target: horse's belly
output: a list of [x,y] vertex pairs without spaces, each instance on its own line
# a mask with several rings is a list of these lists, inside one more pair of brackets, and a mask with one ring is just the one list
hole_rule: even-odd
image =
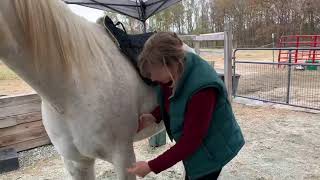
[[[69,100],[66,102],[71,102],[65,112],[61,114],[57,113],[49,104],[43,103],[43,111],[45,126],[52,142],[60,154],[70,159],[76,159],[84,156],[94,158],[98,158],[110,161],[110,156],[115,150],[115,145],[119,146],[126,145],[132,145],[133,139],[136,133],[140,111],[148,112],[155,103],[154,98],[143,99],[146,100],[138,103],[134,93],[124,97],[120,93],[112,95],[120,95],[115,98],[107,93],[99,95],[83,96],[79,96],[79,98],[72,98],[73,100]],[[139,140],[146,137],[147,136],[140,136]],[[145,107],[137,107],[143,105]]]

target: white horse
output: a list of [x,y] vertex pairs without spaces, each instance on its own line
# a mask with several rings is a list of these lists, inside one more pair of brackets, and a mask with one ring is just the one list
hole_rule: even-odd
[[0,57],[6,64],[35,89],[42,99],[42,113],[44,126],[53,144],[64,160],[65,168],[72,179],[95,180],[94,165],[95,158],[99,158],[113,163],[119,180],[137,179],[136,177],[127,173],[126,168],[130,167],[135,160],[133,145],[134,140],[146,138],[162,129],[162,125],[144,130],[136,135],[139,114],[150,111],[157,105],[154,91],[143,83],[133,66],[120,52],[117,47],[107,35],[104,29],[98,25],[89,22],[71,12],[65,3],[59,0],[0,0]]

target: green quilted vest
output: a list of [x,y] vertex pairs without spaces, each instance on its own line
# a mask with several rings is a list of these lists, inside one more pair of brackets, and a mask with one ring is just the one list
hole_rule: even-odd
[[182,134],[184,122],[184,116],[188,101],[195,93],[204,88],[213,87],[218,90],[216,108],[212,115],[212,119],[210,125],[208,133],[202,144],[195,153],[183,161],[187,175],[191,179],[195,179],[220,169],[236,156],[244,144],[244,139],[240,128],[235,119],[230,103],[227,98],[227,93],[223,81],[220,79],[215,71],[207,62],[197,55],[192,53],[186,53],[184,72],[177,85],[176,91],[170,99],[170,109],[168,113],[168,118],[164,117],[165,113],[163,96],[160,87],[157,88],[158,96],[158,100],[169,137],[177,142],[178,142]]

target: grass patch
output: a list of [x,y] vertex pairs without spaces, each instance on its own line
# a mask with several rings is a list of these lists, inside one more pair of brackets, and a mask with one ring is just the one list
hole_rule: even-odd
[[0,80],[12,80],[19,79],[19,78],[15,73],[2,63],[0,61]]

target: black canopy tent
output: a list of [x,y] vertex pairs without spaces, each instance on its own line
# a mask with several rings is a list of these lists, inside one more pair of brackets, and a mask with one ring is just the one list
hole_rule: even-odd
[[110,10],[136,19],[141,21],[144,25],[144,29],[145,28],[145,22],[148,18],[157,13],[167,8],[176,3],[182,1],[180,0],[63,0],[68,4],[75,4],[89,7],[106,11],[106,10]]

